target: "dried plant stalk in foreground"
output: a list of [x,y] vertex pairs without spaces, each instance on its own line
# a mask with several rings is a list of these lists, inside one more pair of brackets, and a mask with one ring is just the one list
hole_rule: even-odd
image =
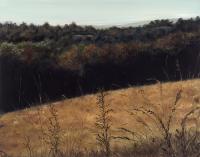
[[96,126],[98,130],[97,137],[97,141],[101,147],[101,148],[104,153],[106,157],[110,157],[111,155],[111,145],[110,147],[111,139],[111,130],[110,132],[111,126],[111,117],[110,113],[112,112],[112,109],[110,109],[110,105],[105,102],[106,92],[105,94],[103,90],[100,90],[99,95],[97,97],[97,101],[99,112],[96,119]]

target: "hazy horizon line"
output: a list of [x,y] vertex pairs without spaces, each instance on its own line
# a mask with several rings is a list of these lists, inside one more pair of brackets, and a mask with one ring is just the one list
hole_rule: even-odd
[[52,26],[60,26],[69,25],[74,23],[79,26],[89,26],[100,27],[115,26],[119,26],[139,24],[139,25],[144,23],[145,24],[146,24],[152,21],[161,20],[169,20],[173,22],[174,20],[183,19],[185,20],[190,19],[194,19],[200,16],[197,15],[197,16],[187,17],[182,17],[166,18],[154,18],[147,20],[139,20],[123,22],[115,22],[108,24],[99,23],[93,24],[89,23],[81,24],[75,21],[68,22],[61,24],[63,23],[58,23],[56,24],[52,22],[48,21],[40,22],[31,22],[21,21],[19,22],[11,20],[6,20],[0,21],[1,24],[10,23],[11,23],[15,24],[20,25],[24,23],[28,25],[34,24],[33,25],[41,26],[45,24],[46,23],[47,23]]

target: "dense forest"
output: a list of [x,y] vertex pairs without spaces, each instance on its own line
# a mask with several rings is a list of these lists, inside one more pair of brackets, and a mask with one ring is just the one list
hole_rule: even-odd
[[0,110],[5,112],[41,103],[62,99],[68,97],[72,97],[94,92],[99,88],[111,89],[122,88],[132,85],[140,85],[153,83],[155,80],[166,81],[171,81],[183,79],[195,78],[199,77],[200,69],[200,17],[185,20],[179,18],[176,23],[169,20],[159,20],[153,21],[146,25],[139,27],[135,27],[121,28],[113,27],[105,29],[96,29],[91,26],[79,26],[74,23],[62,26],[50,26],[47,22],[43,25],[36,25],[23,23],[19,25],[12,23],[6,23],[0,24]]

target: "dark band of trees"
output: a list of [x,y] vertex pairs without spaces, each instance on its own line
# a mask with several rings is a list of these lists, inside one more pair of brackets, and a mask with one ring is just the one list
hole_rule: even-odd
[[41,102],[58,100],[67,97],[72,97],[94,92],[101,87],[108,89],[113,89],[126,87],[130,85],[137,85],[153,83],[156,79],[162,81],[171,81],[199,77],[200,67],[200,18],[198,18],[186,20],[180,19],[175,23],[168,20],[158,20],[142,27],[119,28],[115,27],[100,30],[89,26],[84,27],[78,26],[74,23],[69,25],[61,26],[51,26],[47,23],[41,26],[23,24],[19,25],[8,23],[0,24],[0,110],[9,111],[21,108]]

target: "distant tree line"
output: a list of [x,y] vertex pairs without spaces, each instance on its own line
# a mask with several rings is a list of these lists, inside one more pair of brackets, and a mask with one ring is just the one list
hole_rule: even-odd
[[93,92],[102,86],[106,89],[112,89],[126,87],[130,85],[138,85],[151,83],[157,79],[161,81],[169,81],[199,77],[200,67],[200,17],[186,20],[180,19],[175,22],[168,20],[157,20],[141,27],[137,27],[119,28],[115,27],[104,29],[96,29],[91,26],[80,27],[74,23],[69,25],[61,26],[51,26],[47,23],[39,26],[32,24],[28,25],[24,23],[19,25],[12,23],[8,23],[0,24],[0,109],[7,111],[22,108],[29,105],[34,105],[35,103],[56,100],[67,97],[71,97]]
[[23,23],[19,25],[12,23],[7,22],[0,25],[0,42],[6,42],[19,43],[28,41],[34,43],[45,41],[49,43],[54,43],[56,47],[53,49],[58,49],[59,53],[61,48],[61,50],[71,46],[73,44],[81,43],[85,44],[92,43],[98,44],[109,43],[113,43],[133,41],[150,41],[169,34],[175,32],[180,31],[184,32],[197,31],[199,28],[200,18],[196,17],[195,19],[187,19],[189,20],[178,19],[176,23],[169,20],[159,20],[153,21],[148,24],[141,27],[135,27],[121,28],[113,27],[105,29],[96,29],[91,26],[79,26],[74,23],[68,25],[60,26],[52,26],[47,23],[40,25],[29,24]]

